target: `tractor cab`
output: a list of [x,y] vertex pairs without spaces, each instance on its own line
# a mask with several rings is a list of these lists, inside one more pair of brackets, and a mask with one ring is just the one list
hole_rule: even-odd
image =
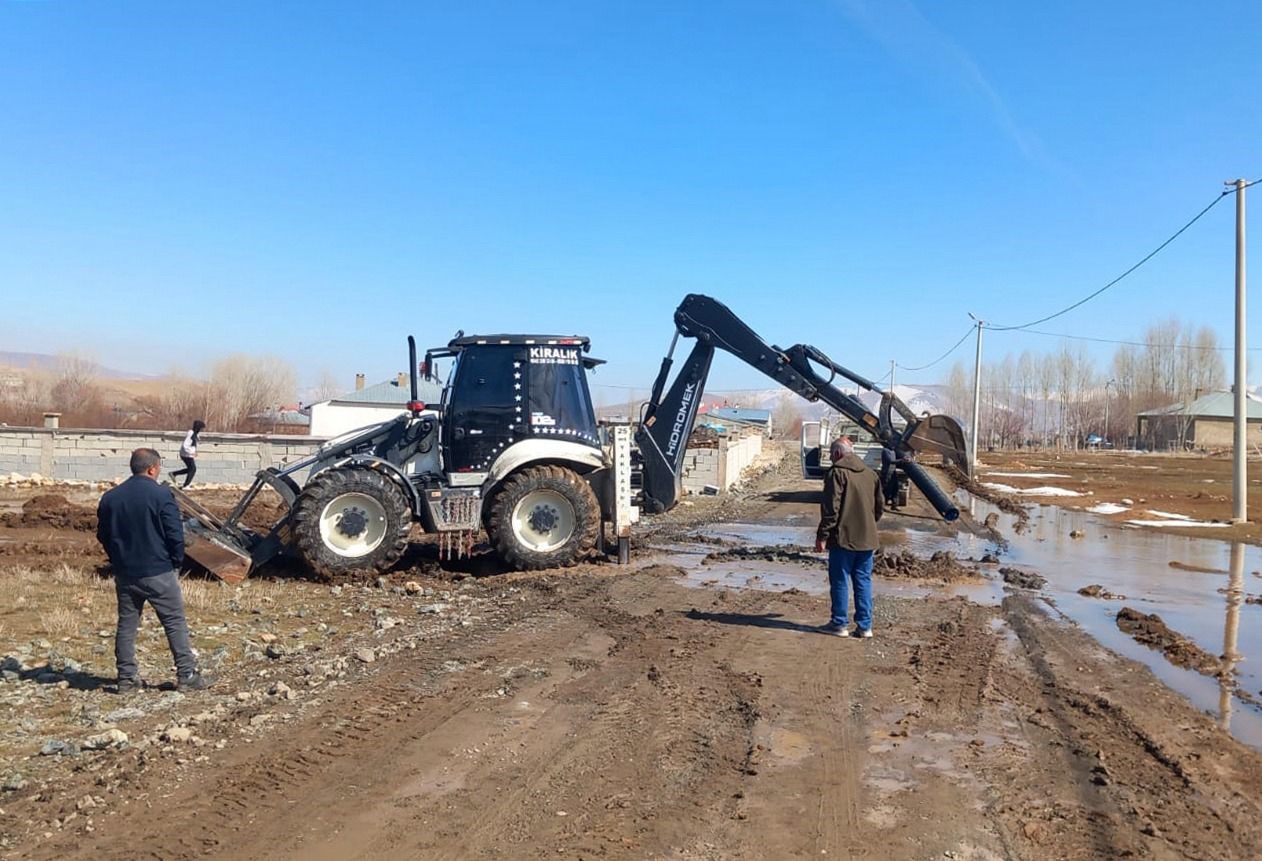
[[602,362],[584,355],[590,348],[589,338],[576,336],[489,335],[456,337],[443,349],[428,352],[425,367],[435,358],[451,357],[455,360],[442,395],[442,446],[445,471],[449,474],[485,474],[505,450],[516,443],[531,439],[566,441],[600,450],[600,441],[585,371]]

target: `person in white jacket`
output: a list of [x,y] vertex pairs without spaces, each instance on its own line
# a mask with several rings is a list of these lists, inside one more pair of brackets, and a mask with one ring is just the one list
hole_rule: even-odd
[[189,487],[196,473],[196,463],[198,439],[200,432],[205,429],[205,423],[200,419],[194,421],[180,448],[179,456],[185,465],[185,469],[172,471],[169,475],[172,480],[181,475],[185,476],[183,487]]

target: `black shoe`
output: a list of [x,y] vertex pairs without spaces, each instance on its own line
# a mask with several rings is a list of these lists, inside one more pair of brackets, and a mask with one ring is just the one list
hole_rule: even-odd
[[215,681],[213,677],[207,676],[200,673],[193,673],[192,675],[178,678],[177,683],[177,691],[198,691],[205,690],[211,687]]
[[143,684],[141,680],[137,678],[120,678],[117,683],[117,692],[120,696],[139,692],[143,688]]
[[831,623],[820,626],[816,629],[822,633],[840,637],[851,637],[850,632],[847,625],[838,625]]

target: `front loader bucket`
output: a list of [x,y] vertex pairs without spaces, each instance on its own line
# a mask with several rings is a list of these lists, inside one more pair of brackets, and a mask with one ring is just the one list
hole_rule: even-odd
[[[170,487],[185,519],[185,556],[226,582],[234,584],[246,579],[252,568],[262,562],[255,551],[261,543],[254,533],[235,524],[231,517],[225,522],[179,488]],[[252,487],[250,497],[257,491]]]
[[194,523],[187,528],[185,534],[185,553],[187,558],[191,559],[227,583],[236,585],[247,578],[253,563],[251,556],[232,539],[222,534],[214,534],[200,527],[201,523]]
[[911,436],[905,443],[918,455],[940,455],[944,463],[951,463],[967,475],[970,470],[970,460],[963,431],[958,421],[948,415],[930,415],[920,420]]

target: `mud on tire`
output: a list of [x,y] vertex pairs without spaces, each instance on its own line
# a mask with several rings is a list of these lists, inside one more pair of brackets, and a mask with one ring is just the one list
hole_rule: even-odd
[[293,521],[294,543],[300,556],[316,574],[329,577],[357,572],[370,574],[386,571],[398,560],[406,548],[412,521],[411,511],[403,491],[389,478],[373,469],[328,469],[317,473],[305,486],[295,505]]
[[519,571],[575,565],[594,546],[601,519],[599,502],[587,481],[572,470],[556,466],[535,466],[514,474],[501,485],[494,498],[487,524],[488,533],[500,556]]

